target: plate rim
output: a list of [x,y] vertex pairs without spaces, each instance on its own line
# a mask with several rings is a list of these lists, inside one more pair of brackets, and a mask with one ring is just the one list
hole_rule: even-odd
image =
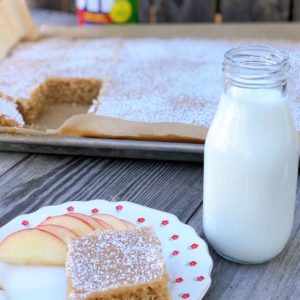
[[[209,265],[207,276],[209,276],[207,283],[201,295],[198,296],[197,300],[201,300],[206,294],[211,286],[212,280],[212,272],[214,264],[213,260],[210,254],[207,242],[203,238],[199,236],[195,229],[191,226],[183,222],[174,214],[150,207],[136,203],[128,201],[110,201],[105,199],[101,199],[95,198],[97,199],[91,199],[86,201],[82,200],[77,200],[69,201],[54,205],[43,206],[32,212],[24,214],[21,214],[15,217],[4,225],[0,227],[0,232],[6,229],[5,228],[10,226],[14,223],[19,219],[25,219],[30,218],[30,216],[39,214],[41,212],[49,210],[47,209],[52,209],[59,208],[63,206],[71,206],[79,203],[82,204],[94,202],[100,202],[109,203],[110,206],[117,203],[131,206],[135,206],[141,207],[144,209],[150,210],[154,212],[159,212],[171,216],[178,222],[183,226],[187,228],[193,232],[202,242],[205,246],[205,252],[208,258],[210,264]],[[0,290],[0,296],[3,291]]]

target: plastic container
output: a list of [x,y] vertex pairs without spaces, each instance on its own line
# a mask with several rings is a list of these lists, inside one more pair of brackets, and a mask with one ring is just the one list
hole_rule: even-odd
[[108,24],[113,23],[118,24],[133,23],[137,23],[138,19],[138,0],[76,0],[77,13],[78,19],[78,23],[81,25],[87,25]]

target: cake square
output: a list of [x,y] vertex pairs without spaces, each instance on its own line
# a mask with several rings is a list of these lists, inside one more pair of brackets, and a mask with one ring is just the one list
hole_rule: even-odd
[[68,300],[102,300],[106,299],[139,300],[146,300],[155,299],[164,300],[171,299],[167,287],[168,280],[169,281],[163,256],[160,242],[156,235],[155,230],[151,227],[145,227],[119,231],[98,231],[69,242],[66,263],[66,272],[68,288]]

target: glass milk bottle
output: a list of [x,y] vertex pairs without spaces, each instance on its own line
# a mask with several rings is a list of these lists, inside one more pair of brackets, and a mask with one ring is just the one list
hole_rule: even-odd
[[289,57],[285,52],[268,47],[256,46],[251,47],[248,46],[229,50],[225,55],[223,67],[224,79],[224,89],[219,106],[206,140],[205,148],[204,171],[204,231],[209,242],[219,254],[231,260],[242,263],[260,263],[270,260],[281,252],[285,246],[289,238],[293,224],[297,180],[299,147],[297,135],[290,112],[287,96],[287,80],[289,68]]

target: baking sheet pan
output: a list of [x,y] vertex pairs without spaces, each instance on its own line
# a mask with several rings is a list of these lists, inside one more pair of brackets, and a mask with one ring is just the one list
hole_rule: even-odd
[[[170,160],[201,162],[203,160],[204,144],[196,144],[172,142],[161,142],[126,140],[81,138],[51,135],[46,135],[41,133],[41,135],[5,134],[0,134],[0,150],[8,151],[40,153],[95,156],[106,157]],[[41,34],[45,36],[97,37],[128,37],[132,38],[137,37],[188,37],[218,39],[232,39],[263,38],[289,40],[299,40],[299,34],[300,24],[245,24],[237,26],[233,24],[220,25],[206,24],[199,25],[155,25],[126,26],[118,27],[113,26],[97,27],[81,27],[83,28],[60,26],[46,26],[41,29]]]
[[82,138],[64,137],[49,135],[26,135],[0,134],[0,149],[4,151],[54,154],[75,155],[124,158],[145,159],[200,162],[203,161],[204,145],[202,144],[176,143],[156,142],[125,140],[103,139]]

